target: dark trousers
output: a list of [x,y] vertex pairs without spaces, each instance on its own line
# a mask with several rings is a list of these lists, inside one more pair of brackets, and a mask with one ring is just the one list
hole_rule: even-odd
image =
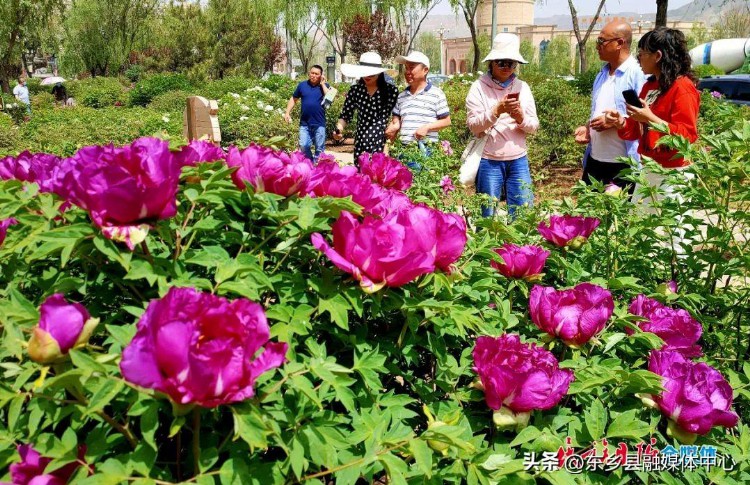
[[605,185],[612,183],[627,191],[631,197],[634,190],[634,184],[619,177],[619,173],[623,170],[630,168],[630,165],[623,163],[617,163],[602,162],[594,159],[589,155],[585,161],[582,179],[587,185],[591,185],[595,179]]

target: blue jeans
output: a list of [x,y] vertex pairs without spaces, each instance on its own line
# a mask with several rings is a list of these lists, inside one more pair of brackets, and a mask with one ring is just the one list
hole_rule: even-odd
[[[299,130],[299,144],[301,149],[306,156],[316,164],[320,154],[324,152],[326,137],[326,130],[325,126],[318,126],[320,127],[300,125]],[[315,153],[313,154],[311,147],[314,143],[315,149]]]
[[[505,161],[499,161],[481,158],[476,181],[476,189],[478,193],[487,194],[499,200],[504,190],[507,198],[508,211],[512,220],[515,216],[516,207],[524,205],[532,206],[533,202],[532,183],[527,155],[515,160]],[[482,215],[487,218],[494,215],[496,202],[494,204],[482,207]]]

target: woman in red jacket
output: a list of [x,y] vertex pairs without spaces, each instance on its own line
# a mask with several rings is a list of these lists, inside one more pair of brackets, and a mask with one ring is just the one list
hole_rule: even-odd
[[645,107],[627,106],[628,117],[624,117],[615,110],[607,112],[607,119],[618,127],[618,135],[625,140],[639,140],[639,154],[653,159],[665,168],[677,168],[686,166],[690,163],[677,155],[675,151],[661,146],[656,146],[656,142],[664,135],[650,128],[649,123],[667,124],[670,134],[683,136],[693,143],[697,138],[697,118],[699,109],[700,95],[695,86],[695,79],[691,72],[691,62],[684,34],[679,30],[663,27],[659,27],[645,34],[638,42],[638,60],[644,73],[651,76],[643,87],[639,97]]

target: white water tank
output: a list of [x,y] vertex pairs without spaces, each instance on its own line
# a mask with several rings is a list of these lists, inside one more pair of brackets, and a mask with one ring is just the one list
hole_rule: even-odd
[[747,57],[750,57],[750,38],[735,38],[731,39],[722,39],[702,44],[690,50],[690,54],[693,66],[698,65],[710,64],[727,72],[733,71],[741,67]]

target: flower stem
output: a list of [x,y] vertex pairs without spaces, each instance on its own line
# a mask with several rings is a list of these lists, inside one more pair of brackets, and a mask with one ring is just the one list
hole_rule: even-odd
[[201,414],[199,408],[195,407],[192,412],[193,426],[192,446],[194,467],[194,475],[200,475],[200,454],[201,456],[200,437]]

